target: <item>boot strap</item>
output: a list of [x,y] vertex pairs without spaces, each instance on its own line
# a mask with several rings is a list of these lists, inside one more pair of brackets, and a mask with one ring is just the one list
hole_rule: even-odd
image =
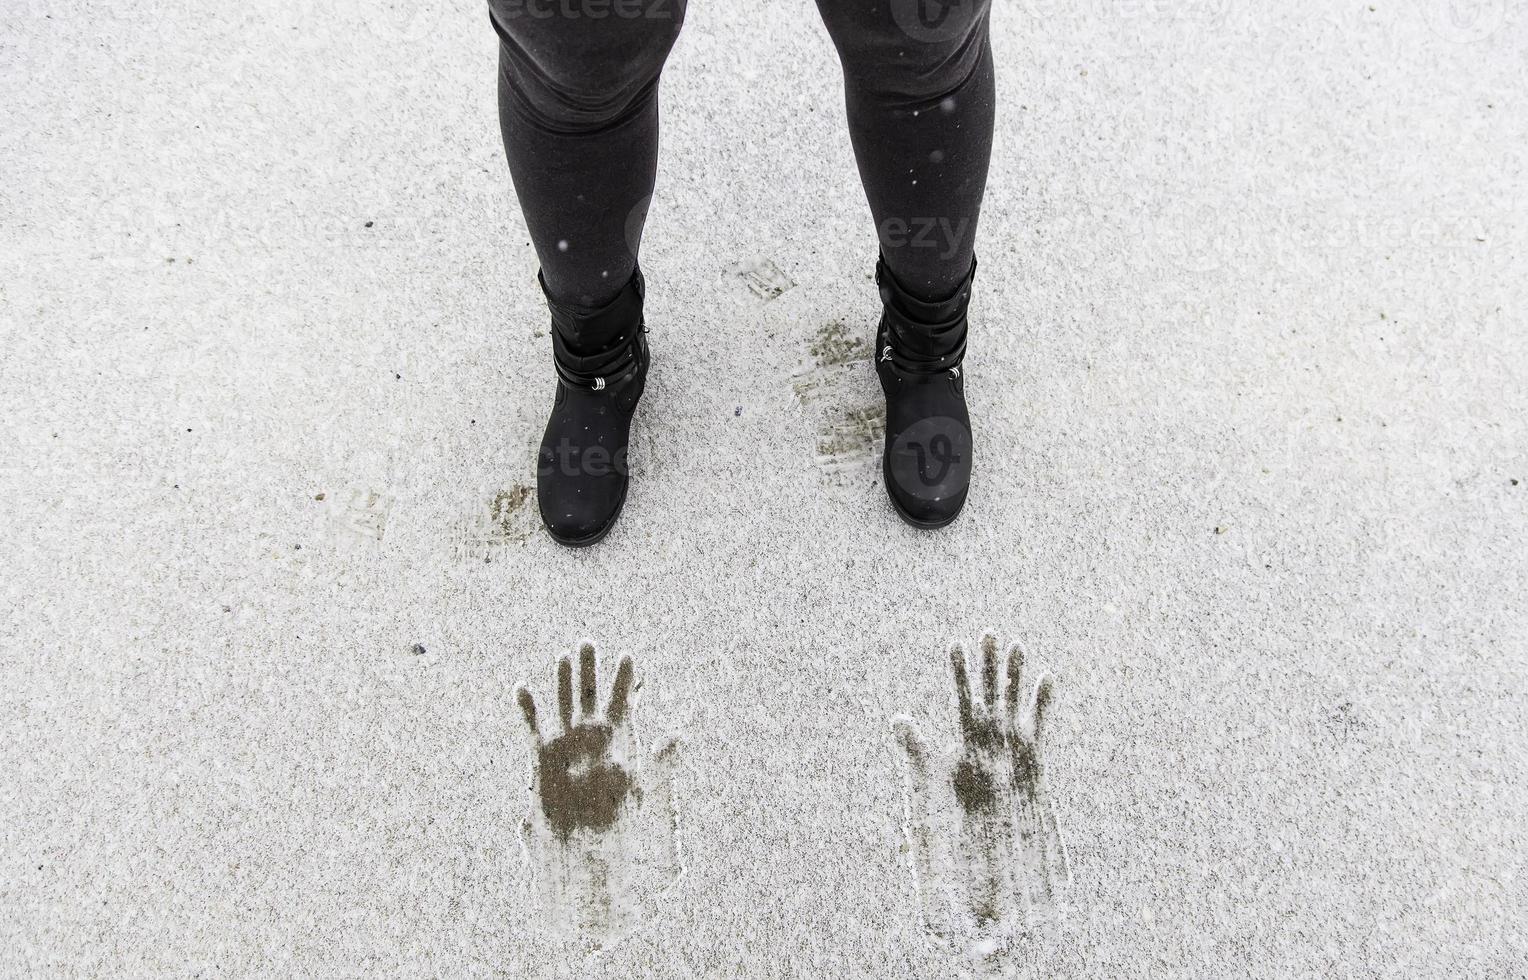
[[561,346],[554,337],[554,367],[560,379],[567,385],[597,391],[603,391],[609,382],[622,380],[640,366],[639,350],[641,337],[646,333],[645,323],[639,322],[628,338],[618,339],[619,348],[611,352],[612,356],[596,371],[580,371],[568,365],[557,349]]
[[881,256],[877,264],[875,280],[880,289],[884,305],[878,361],[889,362],[901,373],[915,375],[933,375],[952,370],[958,373],[966,351],[968,327],[967,314],[976,267],[974,258],[970,270],[953,297],[943,302],[929,302],[912,296],[904,290]]
[[967,344],[964,335],[954,350],[942,356],[923,355],[897,347],[892,330],[883,331],[879,361],[888,362],[900,373],[910,375],[935,375],[952,370],[958,372],[966,352]]
[[[643,309],[645,283],[639,266],[618,295],[602,307],[593,310],[562,305],[554,302],[548,292],[547,300],[552,316],[552,332],[555,370],[566,385],[597,391],[604,390],[608,382],[618,380],[639,366],[640,337],[646,332]],[[601,340],[599,349],[588,353],[579,350],[573,345],[587,342],[588,336],[602,337],[610,335],[612,326],[621,330],[609,341]],[[539,277],[544,292],[546,288],[544,277]]]

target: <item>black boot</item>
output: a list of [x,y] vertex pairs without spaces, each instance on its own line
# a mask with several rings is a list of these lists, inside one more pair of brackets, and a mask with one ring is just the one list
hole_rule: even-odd
[[972,470],[972,436],[964,392],[961,366],[966,347],[967,313],[976,263],[951,299],[939,302],[925,302],[906,293],[881,258],[876,275],[884,306],[877,341],[876,367],[887,402],[883,478],[891,502],[905,522],[920,528],[939,528],[955,520],[966,501]]
[[623,506],[629,482],[628,451],[631,420],[644,388],[650,358],[642,309],[645,285],[637,269],[619,295],[605,306],[589,313],[561,306],[548,299],[553,327],[554,362],[558,378],[554,404],[539,451],[537,483],[539,510],[551,538],[566,546],[581,547],[596,543],[611,529]]

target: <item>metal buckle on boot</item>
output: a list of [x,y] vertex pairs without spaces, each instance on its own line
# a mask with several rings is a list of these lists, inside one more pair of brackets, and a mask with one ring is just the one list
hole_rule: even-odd
[[954,350],[942,356],[923,355],[900,349],[893,343],[883,344],[878,362],[889,362],[894,370],[907,375],[930,377],[946,372],[953,378],[959,378],[966,349],[966,343],[964,338]]
[[[561,306],[552,300],[543,275],[537,274],[552,314],[553,361],[556,372],[566,386],[597,392],[607,390],[609,380],[619,381],[640,367],[640,337],[647,332],[641,306],[645,293],[645,282],[639,268],[634,267],[628,283],[616,297],[603,307],[593,310]],[[575,355],[567,349],[566,335],[578,336],[581,329],[594,325],[602,328],[612,319],[629,313],[635,317],[635,330],[628,327],[601,350],[587,355]],[[584,370],[576,369],[573,364],[584,366]]]

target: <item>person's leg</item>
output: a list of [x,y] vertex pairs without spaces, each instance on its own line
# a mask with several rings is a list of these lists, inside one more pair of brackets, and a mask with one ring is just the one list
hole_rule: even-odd
[[541,283],[550,305],[557,385],[553,407],[538,455],[538,504],[549,533],[562,544],[583,545],[599,540],[614,523],[626,498],[630,423],[644,387],[649,358],[642,315],[643,285],[636,254],[655,178],[658,124],[656,91],[662,67],[681,27],[686,0],[490,0],[491,21],[500,38],[499,99],[501,127],[513,182],[541,264]]
[[876,344],[876,369],[888,402],[882,476],[896,512],[913,525],[932,529],[952,522],[965,504],[972,471],[972,443],[962,372],[971,286],[975,271],[974,238],[990,160],[995,104],[992,54],[988,37],[989,0],[817,0],[842,62],[851,138],[881,247],[877,273],[884,307]]
[[988,35],[989,0],[816,0],[842,62],[850,134],[886,265],[902,287],[924,301],[944,300],[955,294],[971,270],[975,235],[992,146],[995,101],[993,61]]
[[500,39],[498,94],[500,122],[508,163],[524,217],[538,255],[548,296],[555,303],[587,308],[601,307],[618,294],[635,269],[637,248],[655,180],[658,139],[657,89],[661,70],[681,27],[687,0],[490,0],[491,21]]

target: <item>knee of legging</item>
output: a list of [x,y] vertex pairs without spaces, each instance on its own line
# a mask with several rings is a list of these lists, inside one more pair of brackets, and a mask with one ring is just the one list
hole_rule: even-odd
[[[611,126],[644,106],[651,97],[665,61],[679,33],[684,3],[674,0],[490,0],[494,26],[500,37],[500,73],[514,107],[540,126],[554,131],[585,132]],[[611,10],[648,11],[648,16],[616,16]],[[588,17],[589,10],[605,11],[604,16]]]
[[891,0],[879,9],[885,21],[871,25],[830,16],[827,21],[839,51],[848,83],[863,94],[885,103],[911,107],[936,104],[964,88],[989,56],[988,30],[989,6],[986,0]]

